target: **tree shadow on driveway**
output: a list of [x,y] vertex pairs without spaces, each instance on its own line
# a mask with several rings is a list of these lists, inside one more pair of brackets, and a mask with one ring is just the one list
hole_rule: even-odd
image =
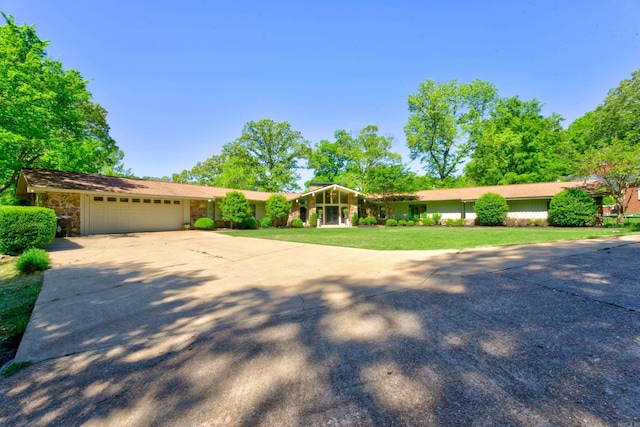
[[[623,273],[602,274],[619,271],[623,262],[640,259],[639,245],[611,249],[609,256],[570,256],[554,260],[549,270],[540,263],[521,264],[493,273],[479,272],[460,277],[450,272],[427,274],[424,265],[413,260],[397,264],[399,274],[424,274],[425,281],[418,287],[363,284],[347,274],[317,274],[301,283],[295,296],[273,283],[258,283],[238,289],[224,287],[218,277],[202,273],[166,275],[143,264],[133,264],[126,270],[97,268],[89,273],[99,284],[101,275],[121,286],[82,294],[83,284],[70,285],[68,298],[38,303],[62,305],[55,310],[77,311],[81,305],[85,318],[60,316],[60,323],[39,325],[53,334],[68,322],[86,322],[86,331],[78,337],[59,337],[72,341],[77,353],[40,362],[8,379],[0,380],[0,424],[5,425],[200,425],[556,425],[612,425],[640,421],[640,389],[637,382],[640,359],[640,319],[636,309],[638,281],[624,282],[623,293],[630,303],[614,304]],[[91,311],[110,308],[102,324],[91,324]],[[335,303],[327,290],[349,296]],[[71,267],[62,267],[72,277],[81,275]],[[138,271],[145,271],[145,280],[139,282]],[[597,289],[600,293],[596,299],[588,289]],[[136,300],[127,301],[133,291]]]

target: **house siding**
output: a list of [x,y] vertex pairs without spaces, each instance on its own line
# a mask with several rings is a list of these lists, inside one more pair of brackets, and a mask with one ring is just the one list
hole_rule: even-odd
[[548,215],[548,201],[543,199],[538,199],[534,200],[516,200],[508,201],[509,209],[507,217],[515,219],[547,219]]
[[463,203],[460,201],[427,201],[427,214],[439,213],[442,215],[442,219],[458,219],[462,218],[463,208]]

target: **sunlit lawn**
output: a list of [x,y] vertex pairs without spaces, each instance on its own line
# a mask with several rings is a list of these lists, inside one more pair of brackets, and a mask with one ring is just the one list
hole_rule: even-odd
[[422,250],[459,249],[476,247],[551,242],[565,240],[578,240],[621,235],[630,232],[630,229],[597,228],[514,227],[415,227],[366,227],[283,229],[268,229],[229,231],[229,235],[315,244],[382,250]]

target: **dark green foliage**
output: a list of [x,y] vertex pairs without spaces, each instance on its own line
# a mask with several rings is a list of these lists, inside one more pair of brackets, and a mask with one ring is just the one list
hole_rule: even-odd
[[266,215],[272,219],[272,223],[277,225],[281,224],[285,221],[288,216],[291,209],[291,203],[287,200],[285,196],[279,194],[275,194],[270,196],[267,200],[265,204]]
[[392,218],[386,220],[385,225],[388,227],[396,226],[398,225],[398,221]]
[[458,218],[460,219],[447,219],[445,222],[446,226],[449,227],[461,227],[465,225],[465,220],[462,218]]
[[50,268],[50,259],[48,254],[44,249],[30,248],[23,252],[16,260],[16,268],[23,273],[32,273],[38,271],[43,271]]
[[401,220],[398,220],[397,225],[400,226],[405,226],[407,225],[407,221],[403,219],[399,219]]
[[221,199],[220,208],[222,219],[231,222],[232,228],[234,224],[239,224],[247,218],[251,217],[252,213],[248,201],[243,193],[236,191],[230,191]]
[[357,211],[355,212],[354,212],[351,220],[352,224],[352,226],[357,226],[359,224],[359,220]]
[[300,218],[296,218],[292,220],[291,224],[292,228],[303,228],[303,222]]
[[266,217],[261,220],[261,227],[267,229],[265,228],[269,228],[273,225],[272,224],[271,218],[267,217]]
[[503,225],[508,213],[508,205],[505,198],[498,194],[489,192],[482,195],[476,202],[474,208],[477,218],[479,224],[487,226],[498,226]]
[[257,220],[253,217],[248,217],[241,221],[238,226],[239,229],[257,229]]
[[310,216],[309,223],[311,227],[317,227],[318,221],[318,216],[316,213],[312,213]]
[[565,189],[553,197],[550,203],[549,210],[549,217],[551,225],[567,227],[579,227],[594,223],[597,216],[597,206],[592,196],[580,189]]
[[55,237],[57,225],[55,212],[49,208],[9,206],[0,206],[0,253],[15,255],[19,254],[28,248],[41,247],[52,242]]
[[215,229],[215,224],[213,220],[209,218],[205,217],[201,218],[199,218],[194,224],[194,228],[198,229],[202,229],[211,230]]

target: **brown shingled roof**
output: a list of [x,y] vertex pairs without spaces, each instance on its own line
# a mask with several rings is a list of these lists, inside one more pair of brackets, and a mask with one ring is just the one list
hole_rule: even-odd
[[[127,194],[145,196],[158,196],[202,199],[221,198],[228,192],[233,190],[225,188],[147,180],[131,178],[104,176],[100,175],[38,169],[23,169],[22,173],[29,188],[33,190],[59,190],[72,191]],[[257,201],[266,201],[273,193],[245,190],[235,190],[245,194],[248,200]],[[18,194],[26,194],[27,189],[18,188]]]
[[507,185],[444,189],[436,190],[424,190],[416,192],[415,196],[417,200],[426,201],[451,200],[474,201],[484,194],[488,192],[499,194],[508,199],[552,198],[556,194],[565,189],[570,188],[581,188],[595,195],[597,187],[594,181],[573,181],[569,182],[557,182]]

